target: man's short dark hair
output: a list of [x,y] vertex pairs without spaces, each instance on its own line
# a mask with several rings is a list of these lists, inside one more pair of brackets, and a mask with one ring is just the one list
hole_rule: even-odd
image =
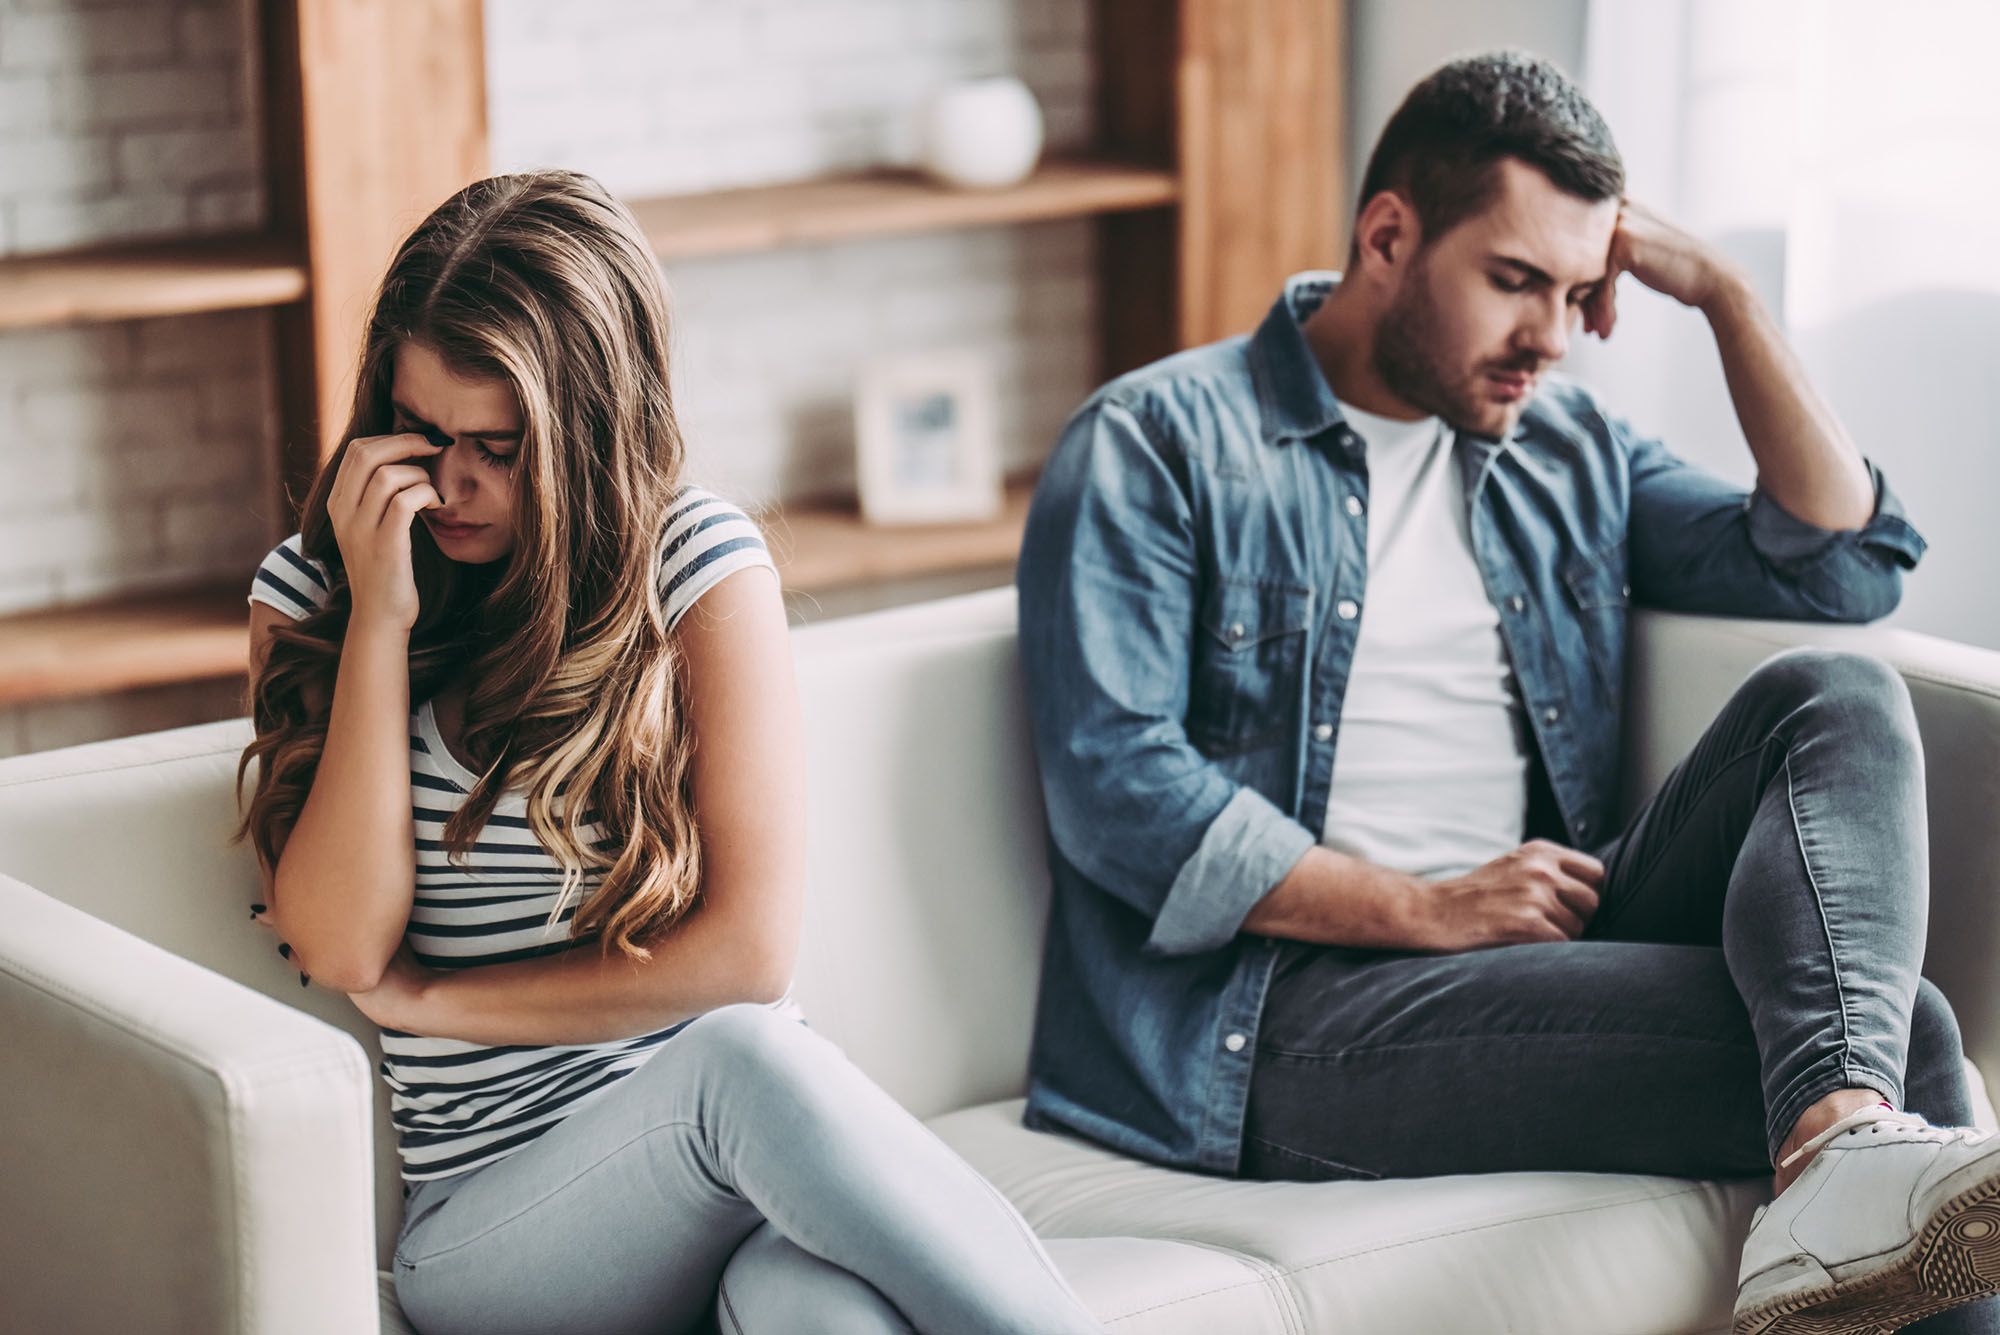
[[1563,191],[1593,203],[1623,195],[1623,164],[1605,121],[1581,91],[1552,63],[1524,52],[1500,51],[1458,59],[1440,67],[1413,88],[1387,123],[1370,157],[1358,204],[1362,208],[1381,191],[1393,189],[1410,201],[1419,220],[1425,245],[1488,206],[1498,190],[1498,162],[1511,156],[1537,168]]

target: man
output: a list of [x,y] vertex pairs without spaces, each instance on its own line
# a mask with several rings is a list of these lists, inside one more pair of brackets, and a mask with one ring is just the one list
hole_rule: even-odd
[[[1050,827],[1055,890],[1027,1117],[1168,1165],[1261,1178],[1310,1179],[1569,1169],[1726,1177],[1775,1172],[1779,1194],[1754,1223],[1743,1257],[1736,1329],[1881,1330],[1952,1307],[1925,1329],[2000,1330],[1992,1303],[1958,1306],[2000,1288],[2000,1140],[1957,1129],[1973,1117],[1952,1011],[1919,973],[1928,898],[1921,755],[1908,698],[1893,671],[1863,656],[1794,650],[1759,668],[1649,804],[1622,830],[1613,827],[1627,601],[1707,613],[1865,622],[1891,611],[1925,544],[1807,380],[1742,276],[1709,247],[1622,199],[1623,169],[1602,118],[1561,74],[1538,59],[1503,53],[1449,63],[1411,91],[1370,160],[1345,275],[1297,275],[1255,334],[1177,355],[1111,383],[1071,420],[1038,488],[1018,573],[1021,642]],[[1711,326],[1759,479],[1747,494],[1687,465],[1548,374],[1576,328],[1609,337],[1621,273],[1696,309]]]

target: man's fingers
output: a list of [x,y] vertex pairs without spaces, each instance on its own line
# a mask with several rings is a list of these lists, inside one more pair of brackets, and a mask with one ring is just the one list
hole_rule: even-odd
[[1556,856],[1558,867],[1565,873],[1592,887],[1601,886],[1605,873],[1604,864],[1594,857],[1577,849],[1561,848]]
[[1565,878],[1556,883],[1556,893],[1562,904],[1581,919],[1586,921],[1594,915],[1600,902],[1598,892],[1590,885],[1577,880]]
[[1562,932],[1565,939],[1574,940],[1580,937],[1585,927],[1586,915],[1580,915],[1560,900],[1547,913],[1547,919]]

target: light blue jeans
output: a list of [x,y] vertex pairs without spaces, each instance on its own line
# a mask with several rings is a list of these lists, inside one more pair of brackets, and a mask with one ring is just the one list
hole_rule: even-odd
[[1024,1221],[993,1187],[817,1034],[762,1007],[736,1006],[707,1014],[671,1040],[649,1063],[509,1157],[450,1178],[418,1183],[408,1198],[393,1273],[404,1311],[423,1335],[671,1332],[698,1329],[711,1312],[724,1335],[789,1335],[793,1332],[1100,1332]]

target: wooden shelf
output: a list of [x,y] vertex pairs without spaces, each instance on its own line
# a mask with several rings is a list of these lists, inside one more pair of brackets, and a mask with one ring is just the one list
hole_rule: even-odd
[[231,236],[0,259],[0,330],[97,321],[109,321],[287,304],[304,298],[309,280],[296,247],[265,236]]
[[964,524],[880,527],[865,523],[852,502],[797,505],[760,515],[787,591],[814,593],[868,583],[934,575],[1011,562],[1018,553],[1033,488],[1032,478],[1008,484],[1002,513],[994,520]]
[[0,618],[0,707],[191,681],[226,678],[247,673],[247,582],[238,580],[229,584],[29,613]]
[[[229,584],[0,617],[0,707],[177,683],[235,677],[247,671],[247,583],[238,579]],[[963,571],[1012,561],[1018,551],[1033,484],[1030,478],[1008,484],[1002,515],[992,521],[934,526],[878,527],[866,525],[851,502],[796,505],[758,517],[768,533],[787,590],[812,594],[879,582]]]
[[676,260],[934,230],[1038,221],[1150,209],[1174,204],[1180,184],[1171,171],[1103,161],[1057,159],[1046,162],[1022,184],[993,190],[957,190],[936,185],[914,172],[879,171],[784,185],[627,201],[661,260]]

